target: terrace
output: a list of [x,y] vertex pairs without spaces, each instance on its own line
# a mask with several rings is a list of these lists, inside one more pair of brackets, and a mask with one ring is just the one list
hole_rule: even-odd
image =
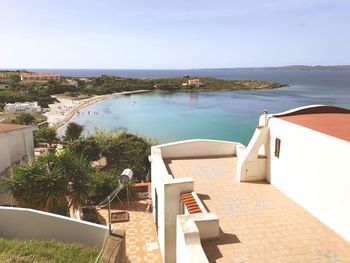
[[[113,227],[117,229],[121,229],[126,231],[126,252],[127,262],[140,263],[146,262],[153,263],[161,263],[162,261],[158,243],[150,202],[150,200],[145,199],[141,200],[131,200],[128,206],[120,204],[122,203],[116,201],[111,204],[111,213],[122,212],[127,212],[129,217],[119,222],[112,223]],[[102,222],[104,223],[108,222],[108,208],[97,210]]]
[[[237,160],[245,146],[235,143],[205,140],[191,140],[155,147],[152,151],[152,179],[158,192],[158,200],[162,188],[156,187],[162,183],[157,182],[157,177],[161,177],[164,183],[165,209],[165,238],[169,240],[165,247],[165,257],[170,257],[169,247],[175,247],[169,237],[176,235],[176,251],[177,260],[203,262],[348,262],[350,258],[350,247],[348,243],[307,211],[265,180],[249,182],[240,182],[236,176]],[[161,241],[163,233],[161,224],[158,232]],[[192,204],[197,199],[198,205]],[[182,202],[182,208],[177,204]],[[177,222],[174,226],[173,219]],[[177,231],[171,229],[175,227]]]
[[216,239],[202,241],[202,246],[209,261],[226,262],[266,262],[272,260],[276,262],[300,262],[333,260],[335,262],[345,262],[350,260],[349,244],[331,230],[273,186],[264,180],[251,183],[241,183],[236,180],[235,175],[237,158],[233,156],[217,156],[215,157],[196,157],[163,159],[168,171],[175,178],[182,178],[191,177],[194,181],[194,190],[208,211],[217,215],[219,219],[220,237]]

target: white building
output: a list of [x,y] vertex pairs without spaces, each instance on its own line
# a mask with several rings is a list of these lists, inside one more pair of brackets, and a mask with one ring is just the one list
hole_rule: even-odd
[[318,262],[322,261],[347,262],[350,256],[350,110],[326,106],[310,106],[293,110],[279,114],[263,114],[248,146],[233,142],[206,140],[190,140],[156,146],[152,147],[151,156],[153,209],[160,247],[164,262]]
[[[29,162],[34,160],[34,145],[33,132],[37,128],[30,126],[19,125],[11,124],[0,124],[0,147],[1,151],[0,166],[0,176],[9,176],[9,170],[12,166],[17,164],[21,162]],[[10,201],[7,194],[0,190],[0,205],[6,204]]]
[[38,105],[38,102],[25,102],[23,103],[17,102],[15,103],[6,103],[4,108],[6,112],[15,113],[26,112],[28,113],[41,112],[41,106]]

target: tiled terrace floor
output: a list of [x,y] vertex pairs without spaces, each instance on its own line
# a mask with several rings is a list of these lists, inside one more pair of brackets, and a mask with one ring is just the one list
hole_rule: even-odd
[[[128,211],[130,221],[112,224],[114,227],[126,230],[126,248],[127,262],[138,263],[162,263],[156,230],[152,213],[149,208],[151,209],[150,200],[139,200],[130,202],[128,207],[124,207],[117,201],[114,202],[111,207],[111,212],[122,211]],[[97,210],[106,221],[108,217],[108,210],[106,209]]]
[[273,186],[265,182],[247,183],[240,183],[235,180],[236,157],[219,157],[215,158],[182,159],[164,160],[170,173],[176,178],[185,177],[193,177],[195,190],[207,208],[212,212],[218,215],[221,233],[219,240],[203,241],[202,245],[210,262],[284,262],[322,262],[343,263],[350,262],[350,245],[331,230]]

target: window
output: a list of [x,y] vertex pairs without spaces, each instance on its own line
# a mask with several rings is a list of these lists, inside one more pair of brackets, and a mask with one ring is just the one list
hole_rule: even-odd
[[280,150],[281,140],[278,138],[276,138],[275,141],[275,156],[279,158],[280,154]]

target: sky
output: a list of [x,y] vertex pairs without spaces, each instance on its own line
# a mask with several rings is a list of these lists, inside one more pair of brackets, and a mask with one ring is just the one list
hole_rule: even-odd
[[116,0],[112,1],[100,0],[0,0],[0,68],[63,68],[164,69],[217,68],[229,67],[278,66],[302,64],[311,65],[335,65],[350,64],[350,0],[185,0]]

